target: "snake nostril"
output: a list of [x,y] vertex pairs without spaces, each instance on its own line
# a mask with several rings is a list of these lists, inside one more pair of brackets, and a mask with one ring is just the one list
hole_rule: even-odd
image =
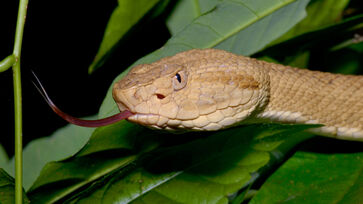
[[164,95],[160,94],[157,93],[156,95],[158,99],[164,99],[166,97]]

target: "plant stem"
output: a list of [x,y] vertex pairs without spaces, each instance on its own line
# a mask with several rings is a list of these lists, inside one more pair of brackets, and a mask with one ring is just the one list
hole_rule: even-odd
[[5,71],[13,66],[15,62],[15,58],[14,55],[11,55],[7,57],[1,61],[0,62],[0,72],[4,72]]
[[23,33],[26,15],[27,9],[28,0],[19,0],[19,7],[17,21],[14,46],[13,54],[15,58],[15,63],[13,67],[13,72],[14,94],[15,128],[15,204],[21,204],[23,200],[22,195],[23,191],[22,184],[22,104],[21,81],[20,62]]

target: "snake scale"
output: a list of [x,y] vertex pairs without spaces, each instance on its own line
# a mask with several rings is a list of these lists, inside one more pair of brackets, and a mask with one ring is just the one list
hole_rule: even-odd
[[214,49],[194,49],[164,58],[151,64],[144,64],[133,67],[126,76],[113,85],[113,97],[120,111],[128,110],[135,114],[128,117],[128,120],[139,124],[158,129],[175,130],[181,129],[207,131],[214,131],[242,124],[273,122],[297,124],[321,124],[325,126],[309,129],[308,131],[317,134],[342,139],[363,141],[363,76],[334,74],[295,68],[267,62],[233,54],[226,51]]

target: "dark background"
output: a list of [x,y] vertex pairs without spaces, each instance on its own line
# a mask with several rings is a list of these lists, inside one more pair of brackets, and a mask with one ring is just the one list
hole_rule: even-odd
[[[25,147],[28,142],[36,138],[48,136],[57,129],[67,124],[53,113],[31,82],[32,78],[30,70],[34,71],[39,77],[55,104],[64,111],[77,117],[83,117],[97,114],[98,110],[113,79],[138,58],[162,46],[170,36],[161,17],[146,22],[134,29],[128,36],[127,40],[118,47],[115,54],[110,58],[104,66],[92,74],[88,75],[88,68],[96,54],[109,18],[113,10],[117,5],[117,1],[80,1],[68,0],[64,1],[30,0],[29,3],[23,41],[21,68],[22,72],[23,100],[23,143]],[[8,70],[0,74],[0,142],[11,157],[14,152],[14,116],[12,71]],[[0,60],[12,53],[18,9],[18,1],[10,0],[1,0],[0,5]]]

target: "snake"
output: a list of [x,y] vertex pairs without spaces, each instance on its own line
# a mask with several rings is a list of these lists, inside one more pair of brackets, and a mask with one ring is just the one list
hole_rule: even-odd
[[132,122],[156,129],[171,130],[215,131],[243,124],[266,123],[273,122],[295,124],[320,124],[324,126],[309,129],[308,132],[339,139],[363,141],[363,76],[335,74],[291,67],[259,60],[234,54],[223,50],[213,49],[193,49],[160,60],[150,64],[143,64],[133,67],[124,78],[114,84],[112,92],[113,97],[118,107],[121,112],[127,110],[133,113],[127,119]]
[[81,126],[96,127],[110,124],[123,119],[154,129],[174,131],[216,131],[234,126],[261,123],[314,124],[320,124],[321,126],[308,129],[307,131],[314,134],[346,140],[363,141],[363,76],[336,74],[291,67],[234,54],[223,50],[215,49],[192,49],[169,57],[165,57],[153,63],[136,65],[120,80],[113,85],[112,95],[120,113],[103,119],[90,121],[76,118],[63,112],[54,105],[37,78],[40,86],[37,87],[53,110],[68,122]]

